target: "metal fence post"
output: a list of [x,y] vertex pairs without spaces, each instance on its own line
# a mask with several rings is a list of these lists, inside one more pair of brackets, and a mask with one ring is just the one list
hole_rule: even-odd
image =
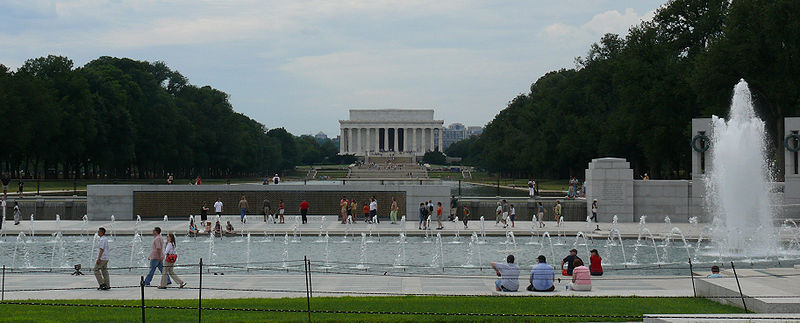
[[310,302],[310,298],[309,277],[309,272],[307,256],[304,256],[304,265],[306,289],[307,299],[307,309],[308,321],[311,322]]
[[202,289],[203,267],[203,260],[204,259],[200,258],[199,267],[200,274],[199,278],[198,299],[198,322],[201,322],[202,314]]
[[737,283],[737,287],[739,291],[742,302],[746,313],[749,313],[743,294],[739,281],[737,273],[735,269],[734,263],[735,262],[731,261],[731,267],[734,273],[735,278]]
[[4,301],[4,287],[5,277],[6,267],[7,266],[3,265],[2,270],[2,291],[0,295],[0,301]]
[[144,298],[145,294],[145,290],[144,277],[140,276],[141,301],[141,309],[142,319],[142,323],[145,323],[145,300]]
[[692,280],[693,293],[693,297],[697,297],[695,284],[693,272],[693,267],[692,262],[690,257],[689,259],[689,263],[691,282]]

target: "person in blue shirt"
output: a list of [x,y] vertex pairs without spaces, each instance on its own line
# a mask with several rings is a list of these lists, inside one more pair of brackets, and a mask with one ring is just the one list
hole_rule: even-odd
[[545,292],[554,291],[554,284],[553,286],[554,274],[553,267],[546,263],[546,257],[540,254],[537,258],[537,265],[535,265],[531,271],[530,278],[530,284],[527,288],[528,291],[534,291]]
[[495,270],[497,275],[501,279],[497,279],[495,283],[496,291],[511,292],[517,292],[519,285],[519,267],[514,262],[514,255],[507,255],[506,263],[490,262],[491,267]]
[[711,267],[711,270],[712,274],[707,276],[707,278],[722,278],[722,274],[721,276],[719,266],[715,265]]

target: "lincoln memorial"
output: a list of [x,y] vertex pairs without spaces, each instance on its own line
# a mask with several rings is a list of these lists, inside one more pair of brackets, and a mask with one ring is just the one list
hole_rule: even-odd
[[443,120],[434,120],[434,110],[390,109],[359,110],[353,109],[349,111],[350,120],[340,120],[340,154],[353,154],[360,157],[381,156],[406,156],[414,158],[425,154],[425,152],[437,150],[441,151]]

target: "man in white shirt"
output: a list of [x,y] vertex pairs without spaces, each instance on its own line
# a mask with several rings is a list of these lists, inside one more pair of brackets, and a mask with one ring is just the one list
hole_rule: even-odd
[[273,178],[273,183],[275,184],[279,184],[280,180],[280,178],[277,173],[276,173]]
[[96,262],[94,268],[94,274],[99,285],[98,290],[110,290],[110,282],[109,273],[107,269],[107,264],[110,256],[108,241],[105,235],[106,229],[100,226],[97,233],[99,237],[98,244],[98,252]]
[[374,218],[376,223],[380,223],[379,222],[377,218],[377,212],[378,204],[376,198],[373,196],[369,205],[370,215],[370,220],[371,222]]
[[216,202],[214,204],[216,215],[220,216],[223,211],[223,203],[221,202],[221,198],[218,198]]

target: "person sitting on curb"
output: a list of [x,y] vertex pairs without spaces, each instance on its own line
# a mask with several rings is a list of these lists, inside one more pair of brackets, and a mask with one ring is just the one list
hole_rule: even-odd
[[497,275],[501,279],[497,279],[495,283],[496,291],[511,292],[517,292],[519,285],[518,279],[520,270],[518,265],[514,264],[514,255],[508,255],[505,263],[501,263],[491,262],[491,267],[495,270]]
[[708,275],[707,278],[720,278],[724,277],[720,274],[720,270],[719,266],[715,265],[711,267],[711,270],[712,274]]
[[554,274],[553,267],[546,263],[546,257],[540,254],[537,258],[537,265],[535,265],[531,271],[530,278],[530,284],[527,288],[528,291],[545,292],[555,291],[553,282],[554,278]]
[[225,229],[225,233],[228,234],[234,234],[235,232],[234,228],[230,221],[227,221],[226,227]]
[[575,258],[574,263],[572,282],[568,284],[568,289],[575,291],[591,291],[592,285],[591,281],[591,277],[589,269],[584,265],[583,261],[579,258]]

